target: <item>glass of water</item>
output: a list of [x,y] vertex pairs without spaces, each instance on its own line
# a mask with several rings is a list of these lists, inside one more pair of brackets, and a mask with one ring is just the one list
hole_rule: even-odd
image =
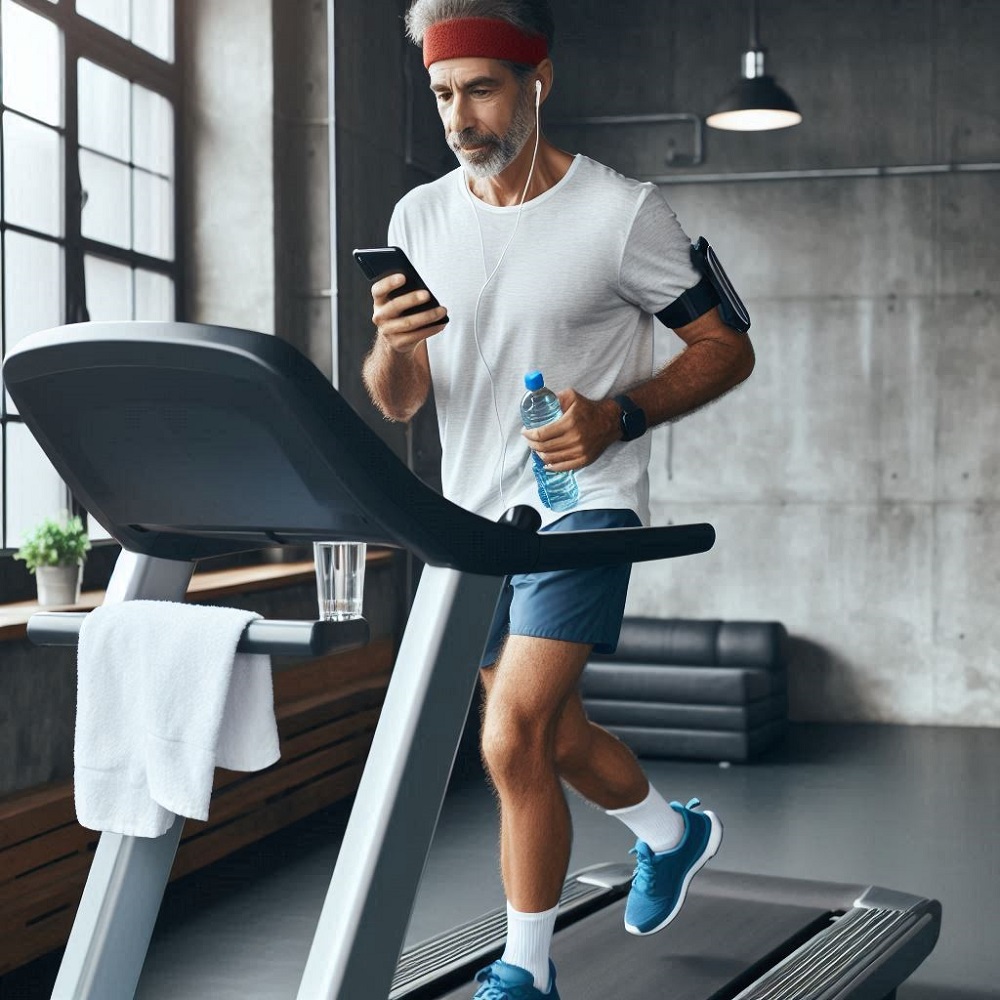
[[348,620],[362,617],[364,580],[366,557],[366,544],[362,542],[314,542],[314,552],[319,612],[320,620]]

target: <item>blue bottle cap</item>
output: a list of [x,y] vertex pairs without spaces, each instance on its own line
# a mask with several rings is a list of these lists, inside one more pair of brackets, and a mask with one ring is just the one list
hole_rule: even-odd
[[535,391],[544,387],[544,379],[541,371],[535,370],[528,373],[524,376],[524,383],[526,388],[530,391]]

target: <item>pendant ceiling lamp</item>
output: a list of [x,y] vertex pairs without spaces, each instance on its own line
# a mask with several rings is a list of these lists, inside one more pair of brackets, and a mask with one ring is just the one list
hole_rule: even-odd
[[742,78],[706,120],[707,125],[715,128],[738,131],[758,131],[785,128],[796,125],[802,121],[802,116],[791,97],[765,71],[765,50],[759,45],[757,0],[751,0],[751,30],[749,50],[742,54]]

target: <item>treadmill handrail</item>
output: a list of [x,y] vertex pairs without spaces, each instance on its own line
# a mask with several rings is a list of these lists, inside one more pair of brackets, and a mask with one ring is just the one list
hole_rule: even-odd
[[[308,621],[259,619],[248,624],[237,646],[237,652],[276,655],[319,657],[333,652],[357,649],[368,644],[370,637],[369,624],[364,618],[342,621],[324,620]],[[80,629],[90,612],[37,612],[28,619],[27,638],[36,646],[75,646],[79,643]]]
[[652,560],[708,551],[714,543],[714,530],[706,524],[555,534],[526,531],[476,515],[447,500],[418,479],[301,353],[280,338],[250,331],[194,324],[144,322],[75,324],[29,335],[16,345],[3,363],[4,382],[28,427],[56,469],[85,507],[127,550],[159,558],[189,561],[273,545],[349,539],[406,547],[426,563],[486,576]]

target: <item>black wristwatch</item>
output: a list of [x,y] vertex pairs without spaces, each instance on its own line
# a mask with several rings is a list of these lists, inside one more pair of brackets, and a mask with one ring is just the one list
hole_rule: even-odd
[[622,394],[614,397],[614,401],[618,404],[621,410],[619,421],[623,441],[631,441],[640,437],[647,431],[647,422],[644,410],[626,395]]

